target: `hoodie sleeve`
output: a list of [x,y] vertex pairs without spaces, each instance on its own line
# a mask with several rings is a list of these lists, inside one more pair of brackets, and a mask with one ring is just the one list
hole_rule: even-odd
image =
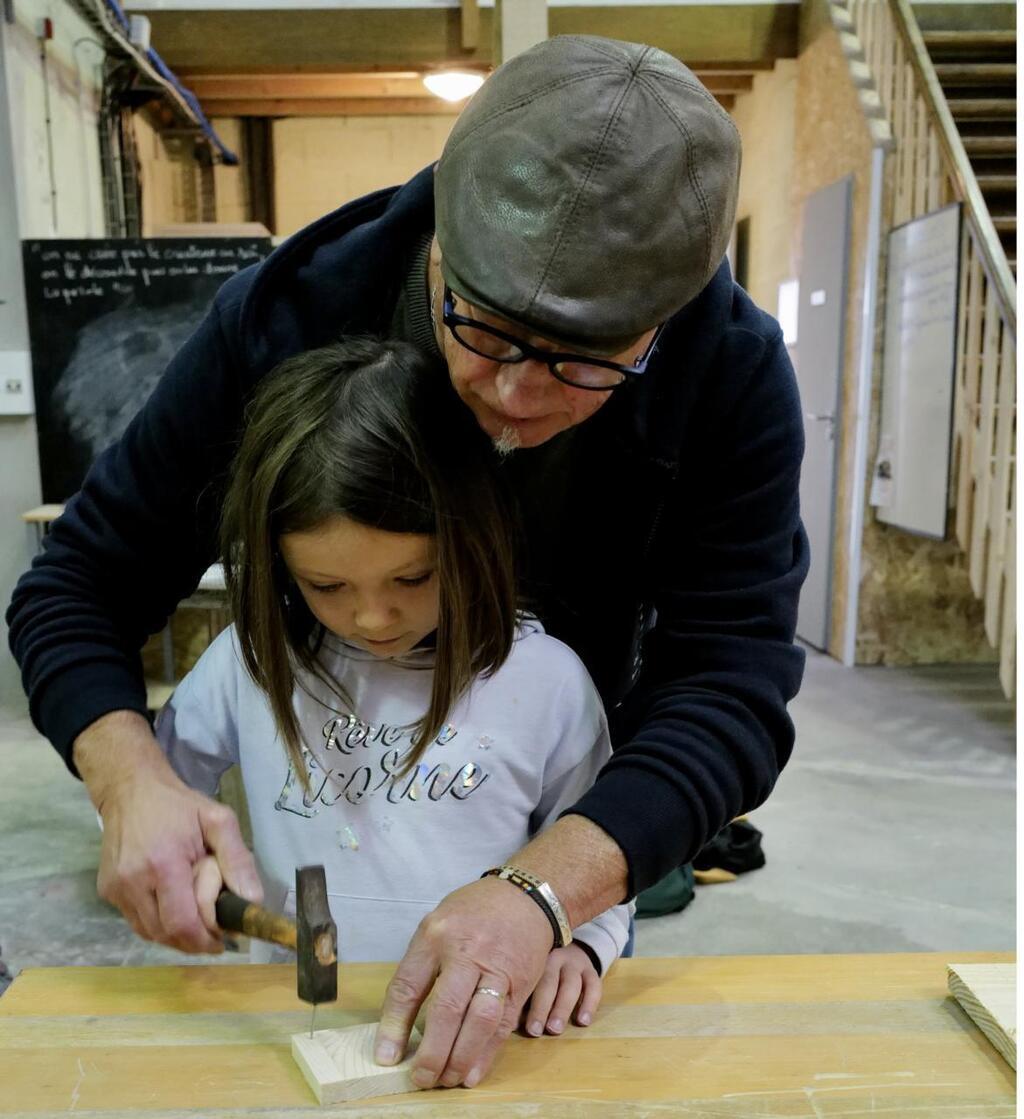
[[209,796],[216,794],[222,774],[239,760],[239,740],[238,729],[239,673],[243,672],[234,635],[234,627],[220,634],[178,686],[158,716],[154,728],[156,737],[174,771],[190,787]]
[[[611,755],[610,737],[600,698],[581,664],[580,674],[586,682],[582,689],[565,689],[559,706],[565,720],[562,740],[549,762],[549,769],[555,767],[569,755],[575,754],[577,760],[568,769],[545,776],[542,799],[532,816],[531,825],[534,834],[551,824],[591,786],[601,768]],[[621,954],[628,940],[631,917],[636,905],[630,902],[614,906],[573,930],[573,937],[590,947],[599,959],[602,976]],[[580,741],[593,741],[590,749],[579,759]],[[590,726],[591,738],[580,737],[580,731]],[[592,728],[595,721],[600,725],[594,738]],[[577,711],[565,717],[575,704]]]
[[779,332],[766,345],[760,361],[731,391],[704,408],[706,422],[689,445],[665,501],[651,556],[650,589],[656,621],[643,640],[640,676],[614,716],[615,753],[593,786],[571,809],[595,822],[619,844],[629,865],[629,896],[652,886],[674,867],[687,862],[733,818],[763,803],[791,754],[795,731],[786,707],[800,686],[805,655],[794,643],[799,591],[808,570],[808,547],[799,512],[799,476],[804,444],[803,420],[795,377]]

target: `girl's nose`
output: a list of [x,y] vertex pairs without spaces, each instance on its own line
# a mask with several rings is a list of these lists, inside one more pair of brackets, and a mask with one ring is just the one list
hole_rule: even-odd
[[397,612],[392,602],[385,596],[364,597],[357,604],[354,620],[360,633],[371,638],[377,633],[383,633],[392,625]]

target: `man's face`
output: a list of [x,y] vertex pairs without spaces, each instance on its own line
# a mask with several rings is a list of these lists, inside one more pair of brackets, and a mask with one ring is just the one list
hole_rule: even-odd
[[[581,389],[565,384],[554,377],[546,364],[535,359],[516,363],[503,363],[477,354],[462,346],[442,322],[443,282],[432,261],[431,286],[439,341],[456,392],[473,413],[481,427],[501,450],[536,447],[559,433],[588,419],[608,400],[612,392]],[[456,296],[456,310],[460,314],[494,326],[539,348],[553,351],[564,348],[531,334],[519,325],[480,309]],[[629,366],[647,347],[656,332],[652,329],[621,353],[611,356],[610,360]]]

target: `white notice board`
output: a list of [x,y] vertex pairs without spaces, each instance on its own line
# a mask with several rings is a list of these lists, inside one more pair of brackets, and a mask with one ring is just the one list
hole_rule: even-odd
[[955,204],[900,226],[890,232],[879,441],[871,494],[879,519],[908,531],[941,539],[946,535],[955,365],[960,231],[960,204]]

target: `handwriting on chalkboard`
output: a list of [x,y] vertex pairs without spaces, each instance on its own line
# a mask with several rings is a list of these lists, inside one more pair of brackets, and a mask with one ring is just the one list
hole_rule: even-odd
[[65,502],[81,485],[90,463],[121,436],[153,391],[177,353],[202,322],[222,285],[237,272],[259,263],[271,250],[269,238],[194,237],[158,239],[124,239],[26,240],[22,247],[44,500]]
[[116,245],[109,242],[97,242],[96,247],[71,248],[47,248],[43,242],[32,246],[39,263],[40,296],[45,301],[59,301],[67,306],[80,301],[103,301],[114,295],[127,296],[156,282],[199,277],[225,278],[263,257],[266,252],[252,243],[232,245],[220,242],[209,244],[153,240]]

